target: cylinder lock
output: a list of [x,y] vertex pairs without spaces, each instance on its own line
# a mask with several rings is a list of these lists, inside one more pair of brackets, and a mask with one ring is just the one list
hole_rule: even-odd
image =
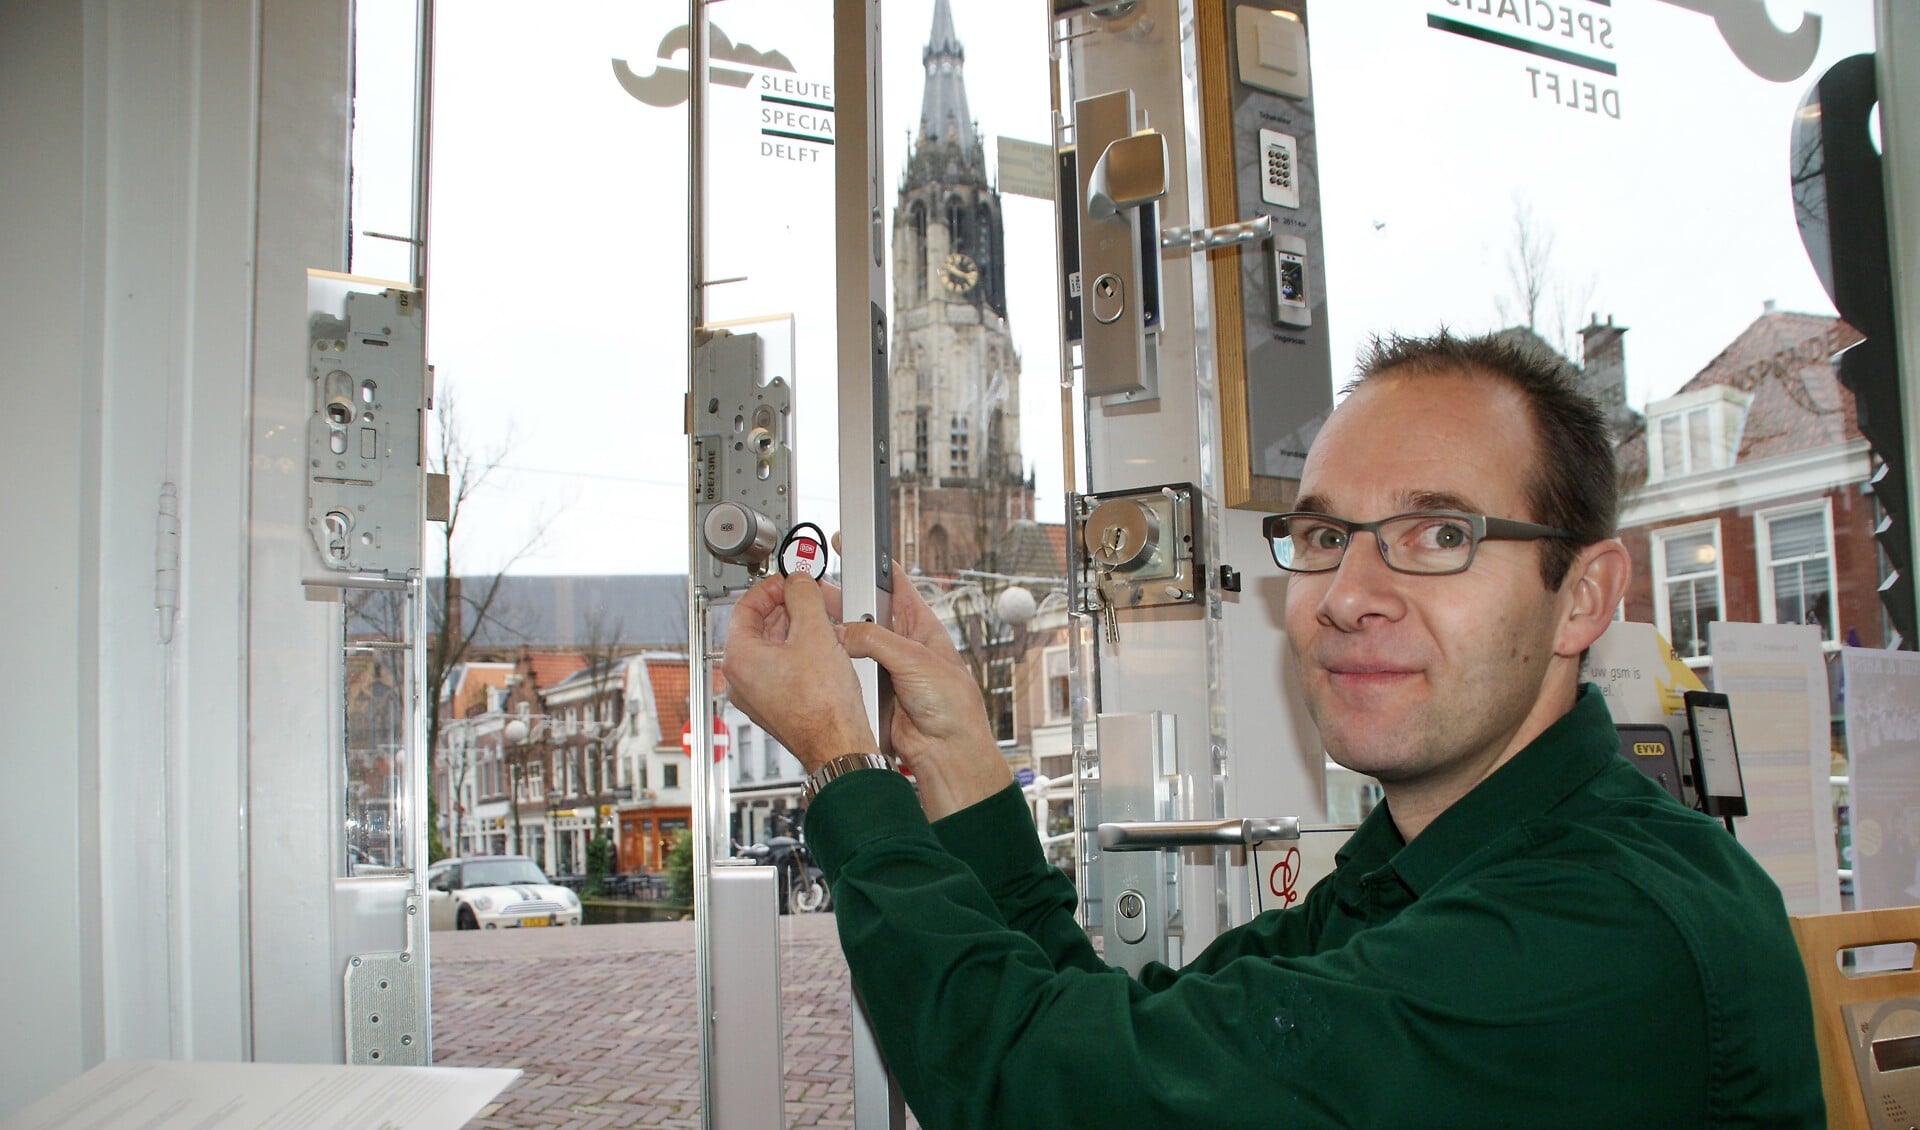
[[753,509],[731,501],[718,503],[709,510],[702,524],[702,537],[710,553],[722,561],[751,568],[760,566],[772,555],[779,538],[778,531],[771,521]]
[[1137,569],[1147,562],[1158,545],[1161,534],[1161,519],[1145,503],[1135,498],[1114,498],[1100,503],[1093,511],[1083,528],[1087,552],[1098,567],[1112,571],[1123,572]]
[[1147,932],[1146,901],[1138,890],[1129,889],[1122,892],[1115,900],[1115,923],[1117,936],[1123,943],[1136,944],[1143,940]]

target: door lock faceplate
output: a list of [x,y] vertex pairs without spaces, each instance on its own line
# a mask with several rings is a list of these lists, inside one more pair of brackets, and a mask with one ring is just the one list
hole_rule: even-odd
[[1205,583],[1198,564],[1202,556],[1197,542],[1199,494],[1189,483],[1076,497],[1075,510],[1080,522],[1080,610],[1105,614],[1110,610],[1190,603],[1196,601]]

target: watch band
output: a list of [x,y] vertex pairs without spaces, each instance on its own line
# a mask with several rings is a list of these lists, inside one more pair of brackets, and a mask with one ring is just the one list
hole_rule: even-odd
[[869,752],[836,756],[818,767],[807,776],[802,786],[801,797],[803,805],[810,805],[817,793],[830,782],[846,774],[866,769],[894,770],[893,760],[881,754]]

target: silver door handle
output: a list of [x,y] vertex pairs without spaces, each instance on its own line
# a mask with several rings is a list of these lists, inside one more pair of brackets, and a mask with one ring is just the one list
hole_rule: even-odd
[[1294,840],[1300,837],[1298,817],[1260,819],[1249,818],[1214,821],[1115,822],[1098,824],[1096,835],[1099,848],[1104,851],[1150,851],[1199,846],[1228,847],[1253,846],[1273,840]]

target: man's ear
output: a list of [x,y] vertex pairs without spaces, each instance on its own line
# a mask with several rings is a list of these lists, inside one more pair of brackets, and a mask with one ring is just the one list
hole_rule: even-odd
[[1625,593],[1632,571],[1631,560],[1622,542],[1617,539],[1608,539],[1585,547],[1574,560],[1560,591],[1561,618],[1557,629],[1554,650],[1558,656],[1579,656],[1605,631]]

